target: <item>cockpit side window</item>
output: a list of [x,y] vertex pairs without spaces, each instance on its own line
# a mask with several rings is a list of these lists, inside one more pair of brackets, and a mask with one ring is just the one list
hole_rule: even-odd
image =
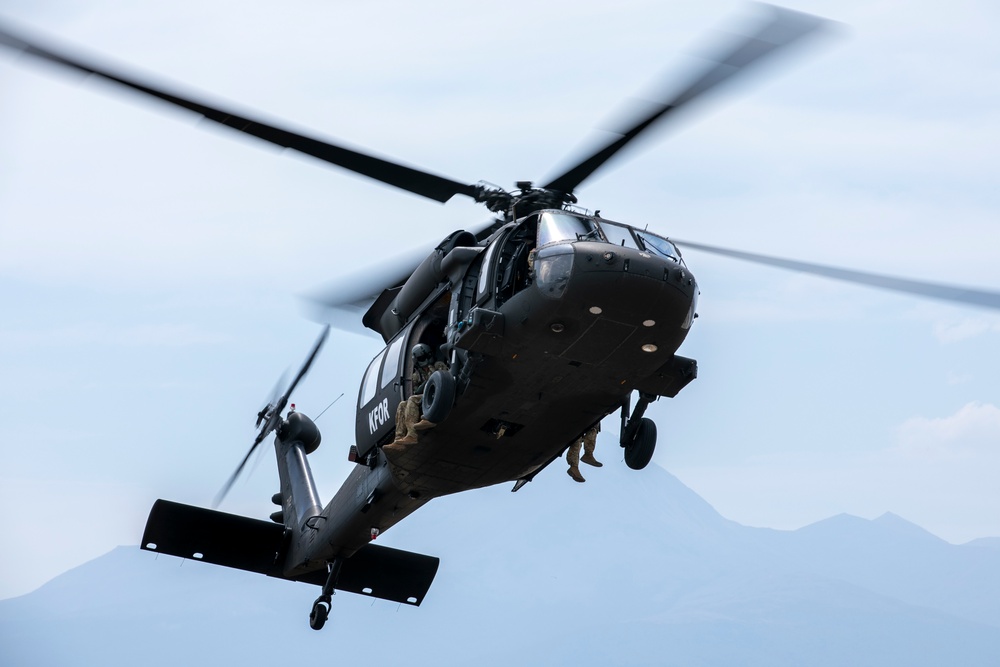
[[540,216],[538,224],[537,241],[537,247],[540,248],[548,244],[566,241],[591,240],[604,241],[597,226],[592,220],[576,216],[565,212],[545,211]]

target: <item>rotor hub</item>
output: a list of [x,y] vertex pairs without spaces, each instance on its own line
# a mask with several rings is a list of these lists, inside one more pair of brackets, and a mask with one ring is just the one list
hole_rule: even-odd
[[497,187],[484,184],[479,184],[476,196],[476,201],[484,204],[493,212],[502,214],[507,221],[515,220],[536,211],[546,209],[560,209],[577,202],[576,196],[571,192],[565,192],[553,189],[533,187],[531,181],[518,181],[516,185],[517,189],[509,192]]

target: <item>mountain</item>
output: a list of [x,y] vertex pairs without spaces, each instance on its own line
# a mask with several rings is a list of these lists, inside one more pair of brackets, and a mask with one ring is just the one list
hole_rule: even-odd
[[995,550],[1000,550],[1000,537],[986,537],[973,540],[967,543],[966,546],[970,546],[982,548],[987,548]]
[[500,487],[439,499],[379,538],[379,543],[441,556],[441,567],[425,603],[418,609],[347,594],[336,595],[329,625],[320,633],[308,629],[306,619],[316,588],[122,547],[60,576],[26,596],[0,601],[0,639],[5,665],[69,665],[284,664],[300,660],[348,663],[371,661],[425,665],[571,664],[576,665],[941,665],[994,665],[1000,662],[1000,553],[991,542],[952,546],[893,514],[870,521],[842,515],[793,531],[748,528],[726,519],[674,477],[654,465],[638,473],[612,461],[601,470],[587,470],[588,483],[576,485],[556,466],[516,493]]

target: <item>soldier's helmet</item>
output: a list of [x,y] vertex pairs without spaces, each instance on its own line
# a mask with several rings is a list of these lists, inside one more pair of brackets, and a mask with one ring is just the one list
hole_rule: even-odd
[[414,346],[411,352],[415,364],[419,367],[423,367],[431,365],[433,362],[433,353],[431,348],[429,345],[421,343]]

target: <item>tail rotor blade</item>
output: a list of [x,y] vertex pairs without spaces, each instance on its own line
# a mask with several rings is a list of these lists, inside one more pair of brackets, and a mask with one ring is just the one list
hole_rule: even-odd
[[278,413],[286,406],[291,394],[299,382],[304,378],[327,338],[331,327],[327,324],[323,329],[306,360],[282,397],[278,401],[279,408],[277,410]]
[[255,450],[266,435],[266,431],[262,431],[257,437],[240,463],[213,500],[213,508],[217,508],[233,486]]

